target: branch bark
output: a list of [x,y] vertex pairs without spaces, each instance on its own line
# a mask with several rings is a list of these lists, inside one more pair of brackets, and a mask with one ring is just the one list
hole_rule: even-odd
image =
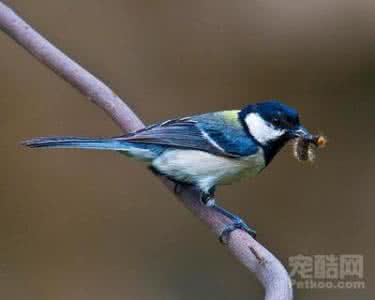
[[[13,39],[42,63],[49,67],[58,75],[75,87],[109,115],[121,128],[126,133],[145,127],[142,122],[120,97],[113,92],[109,87],[67,56],[37,32],[10,8],[0,1],[0,29]],[[292,286],[287,272],[281,263],[268,250],[242,230],[236,230],[230,234],[227,246],[230,252],[247,268],[254,274],[264,287],[266,300],[288,300],[293,299]],[[218,237],[230,220],[218,213],[214,210],[201,204],[198,192],[190,188],[183,188],[177,195],[182,203],[205,223]],[[166,186],[173,192],[173,184],[164,178],[160,178]]]

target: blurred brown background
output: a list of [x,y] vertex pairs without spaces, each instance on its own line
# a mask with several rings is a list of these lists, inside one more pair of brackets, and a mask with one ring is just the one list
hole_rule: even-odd
[[[219,190],[219,196],[226,207],[238,213],[257,228],[259,239],[286,264],[289,256],[324,254],[364,254],[366,290],[296,290],[297,299],[371,299],[375,294],[372,288],[374,243],[374,156],[375,2],[348,0],[283,1],[219,0],[212,1],[70,0],[61,1],[9,0],[8,4],[55,44],[114,88],[147,123],[178,116],[240,107],[248,103],[276,97],[299,109],[306,126],[313,131],[328,134],[330,146],[319,154],[318,161],[312,166],[297,163],[288,146],[261,176]],[[18,145],[22,139],[45,135],[117,135],[120,131],[109,118],[75,90],[38,62],[5,35],[0,32],[0,126],[1,130],[0,153],[0,299],[68,299],[72,300],[97,299],[261,299],[262,290],[257,281],[221,246],[203,224],[189,214],[141,164],[112,153],[67,150],[51,151],[29,151]]]

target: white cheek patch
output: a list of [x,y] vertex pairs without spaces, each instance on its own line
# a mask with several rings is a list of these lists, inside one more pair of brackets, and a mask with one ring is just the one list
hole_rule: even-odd
[[256,113],[250,113],[247,117],[246,115],[245,121],[249,130],[251,134],[260,144],[264,145],[271,141],[275,140],[281,136],[285,133],[285,130],[278,129],[274,128],[271,124],[269,124],[261,117]]

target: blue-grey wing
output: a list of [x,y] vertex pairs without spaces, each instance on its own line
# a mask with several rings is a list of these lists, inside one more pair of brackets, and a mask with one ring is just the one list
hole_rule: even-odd
[[197,122],[197,126],[202,130],[226,153],[240,157],[248,156],[254,154],[258,151],[258,145],[250,135],[247,130],[239,119],[238,110],[227,110],[229,111],[224,111],[206,114],[193,117]]
[[205,137],[205,133],[197,126],[197,122],[189,118],[183,118],[181,119],[169,120],[165,122],[149,126],[126,136],[120,137],[118,139],[133,143],[154,144],[169,147],[199,150],[220,155],[226,155],[223,150],[218,147],[213,143],[212,143]]
[[[197,116],[171,120],[144,128],[129,135],[117,138],[119,139],[134,143],[154,144],[163,146],[204,151],[222,156],[233,157],[239,157],[252,154],[256,152],[256,145],[249,143],[249,138],[243,130],[241,125],[236,124],[220,119],[222,113],[211,113]],[[241,146],[236,144],[241,142]]]

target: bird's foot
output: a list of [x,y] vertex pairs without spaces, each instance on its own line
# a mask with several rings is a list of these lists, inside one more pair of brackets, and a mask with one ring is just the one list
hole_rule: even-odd
[[205,206],[209,207],[213,207],[215,204],[215,200],[212,194],[204,193],[202,193],[201,196],[200,200]]
[[216,204],[215,204],[211,207],[221,214],[227,217],[232,223],[226,225],[221,233],[219,237],[219,241],[223,244],[227,244],[227,243],[229,239],[230,233],[237,229],[238,229],[242,230],[246,232],[255,239],[256,237],[256,231],[248,226],[241,218],[220,206]]
[[224,229],[221,233],[219,237],[219,241],[223,244],[225,245],[228,243],[229,239],[231,233],[237,229],[243,230],[244,231],[248,233],[252,238],[256,239],[256,231],[248,226],[242,219],[238,218],[233,223],[226,225]]
[[215,205],[215,200],[214,196],[215,192],[215,188],[213,187],[207,192],[202,192],[201,191],[200,200],[205,206],[210,207],[214,207]]

